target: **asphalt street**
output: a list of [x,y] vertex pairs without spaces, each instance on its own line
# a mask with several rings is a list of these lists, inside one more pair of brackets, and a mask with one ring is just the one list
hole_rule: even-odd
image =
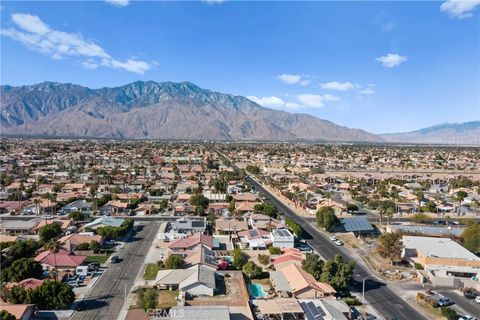
[[[362,283],[364,278],[371,277],[366,280],[365,298],[370,305],[374,308],[386,319],[419,320],[426,319],[423,315],[418,312],[389,288],[386,283],[374,279],[372,273],[361,265],[356,262],[354,280],[356,284],[355,286],[359,292],[362,292]],[[254,180],[250,177],[247,177],[247,181],[257,190],[263,193],[268,200],[278,208],[281,213],[295,221],[304,231],[305,237],[311,246],[325,258],[329,259],[333,258],[336,254],[340,254],[346,259],[356,261],[345,252],[345,251],[338,247],[330,240],[326,236],[321,233],[305,219],[297,215],[287,206],[282,203]]]
[[72,318],[74,320],[85,320],[100,319],[115,320],[120,312],[125,300],[125,295],[129,292],[142,265],[145,257],[158,230],[159,222],[152,222],[140,227],[138,230],[118,253],[119,262],[110,264],[110,265],[85,298],[85,310],[75,312]]
[[455,302],[455,304],[469,314],[475,316],[480,316],[480,304],[475,302],[475,299],[468,299],[462,296],[457,294],[450,291],[439,291],[439,293],[451,299],[451,300]]

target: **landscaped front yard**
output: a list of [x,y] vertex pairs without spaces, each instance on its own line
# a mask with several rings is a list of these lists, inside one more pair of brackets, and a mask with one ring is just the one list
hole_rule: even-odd
[[158,265],[155,263],[149,263],[151,264],[147,264],[144,275],[144,279],[147,280],[155,280],[159,269],[158,270]]
[[88,256],[85,262],[89,263],[92,262],[98,262],[102,264],[106,262],[110,255],[111,254],[106,254],[108,255],[96,255]]

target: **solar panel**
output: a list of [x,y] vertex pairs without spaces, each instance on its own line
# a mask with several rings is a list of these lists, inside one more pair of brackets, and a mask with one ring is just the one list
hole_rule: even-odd
[[318,320],[323,318],[326,314],[322,308],[318,306],[318,307],[312,302],[302,302],[301,305],[305,312],[307,316],[307,319],[313,319]]
[[204,221],[192,221],[192,227],[197,227],[195,228],[202,227],[204,226]]
[[342,222],[346,231],[348,232],[363,231],[373,231],[374,229],[372,225],[363,217],[353,217],[351,218],[346,218],[342,219]]

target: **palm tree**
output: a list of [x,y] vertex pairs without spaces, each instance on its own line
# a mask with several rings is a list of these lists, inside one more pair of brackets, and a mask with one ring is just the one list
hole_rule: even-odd
[[56,256],[60,249],[60,244],[55,240],[57,239],[52,239],[46,243],[44,247],[47,250],[54,255],[54,262],[55,276],[55,280],[58,281],[57,264],[56,260]]
[[89,192],[92,199],[92,209],[94,217],[96,215],[97,205],[96,201],[97,185],[95,184],[93,184],[90,188]]
[[33,200],[33,202],[36,206],[37,211],[36,209],[36,211],[37,215],[40,215],[40,205],[42,202],[42,200],[38,198],[37,198]]

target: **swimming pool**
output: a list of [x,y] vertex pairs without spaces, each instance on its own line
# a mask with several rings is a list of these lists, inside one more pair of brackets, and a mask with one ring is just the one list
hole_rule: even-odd
[[248,288],[249,288],[250,295],[254,298],[263,298],[267,296],[267,295],[263,289],[263,288],[261,285],[257,284],[250,284]]

